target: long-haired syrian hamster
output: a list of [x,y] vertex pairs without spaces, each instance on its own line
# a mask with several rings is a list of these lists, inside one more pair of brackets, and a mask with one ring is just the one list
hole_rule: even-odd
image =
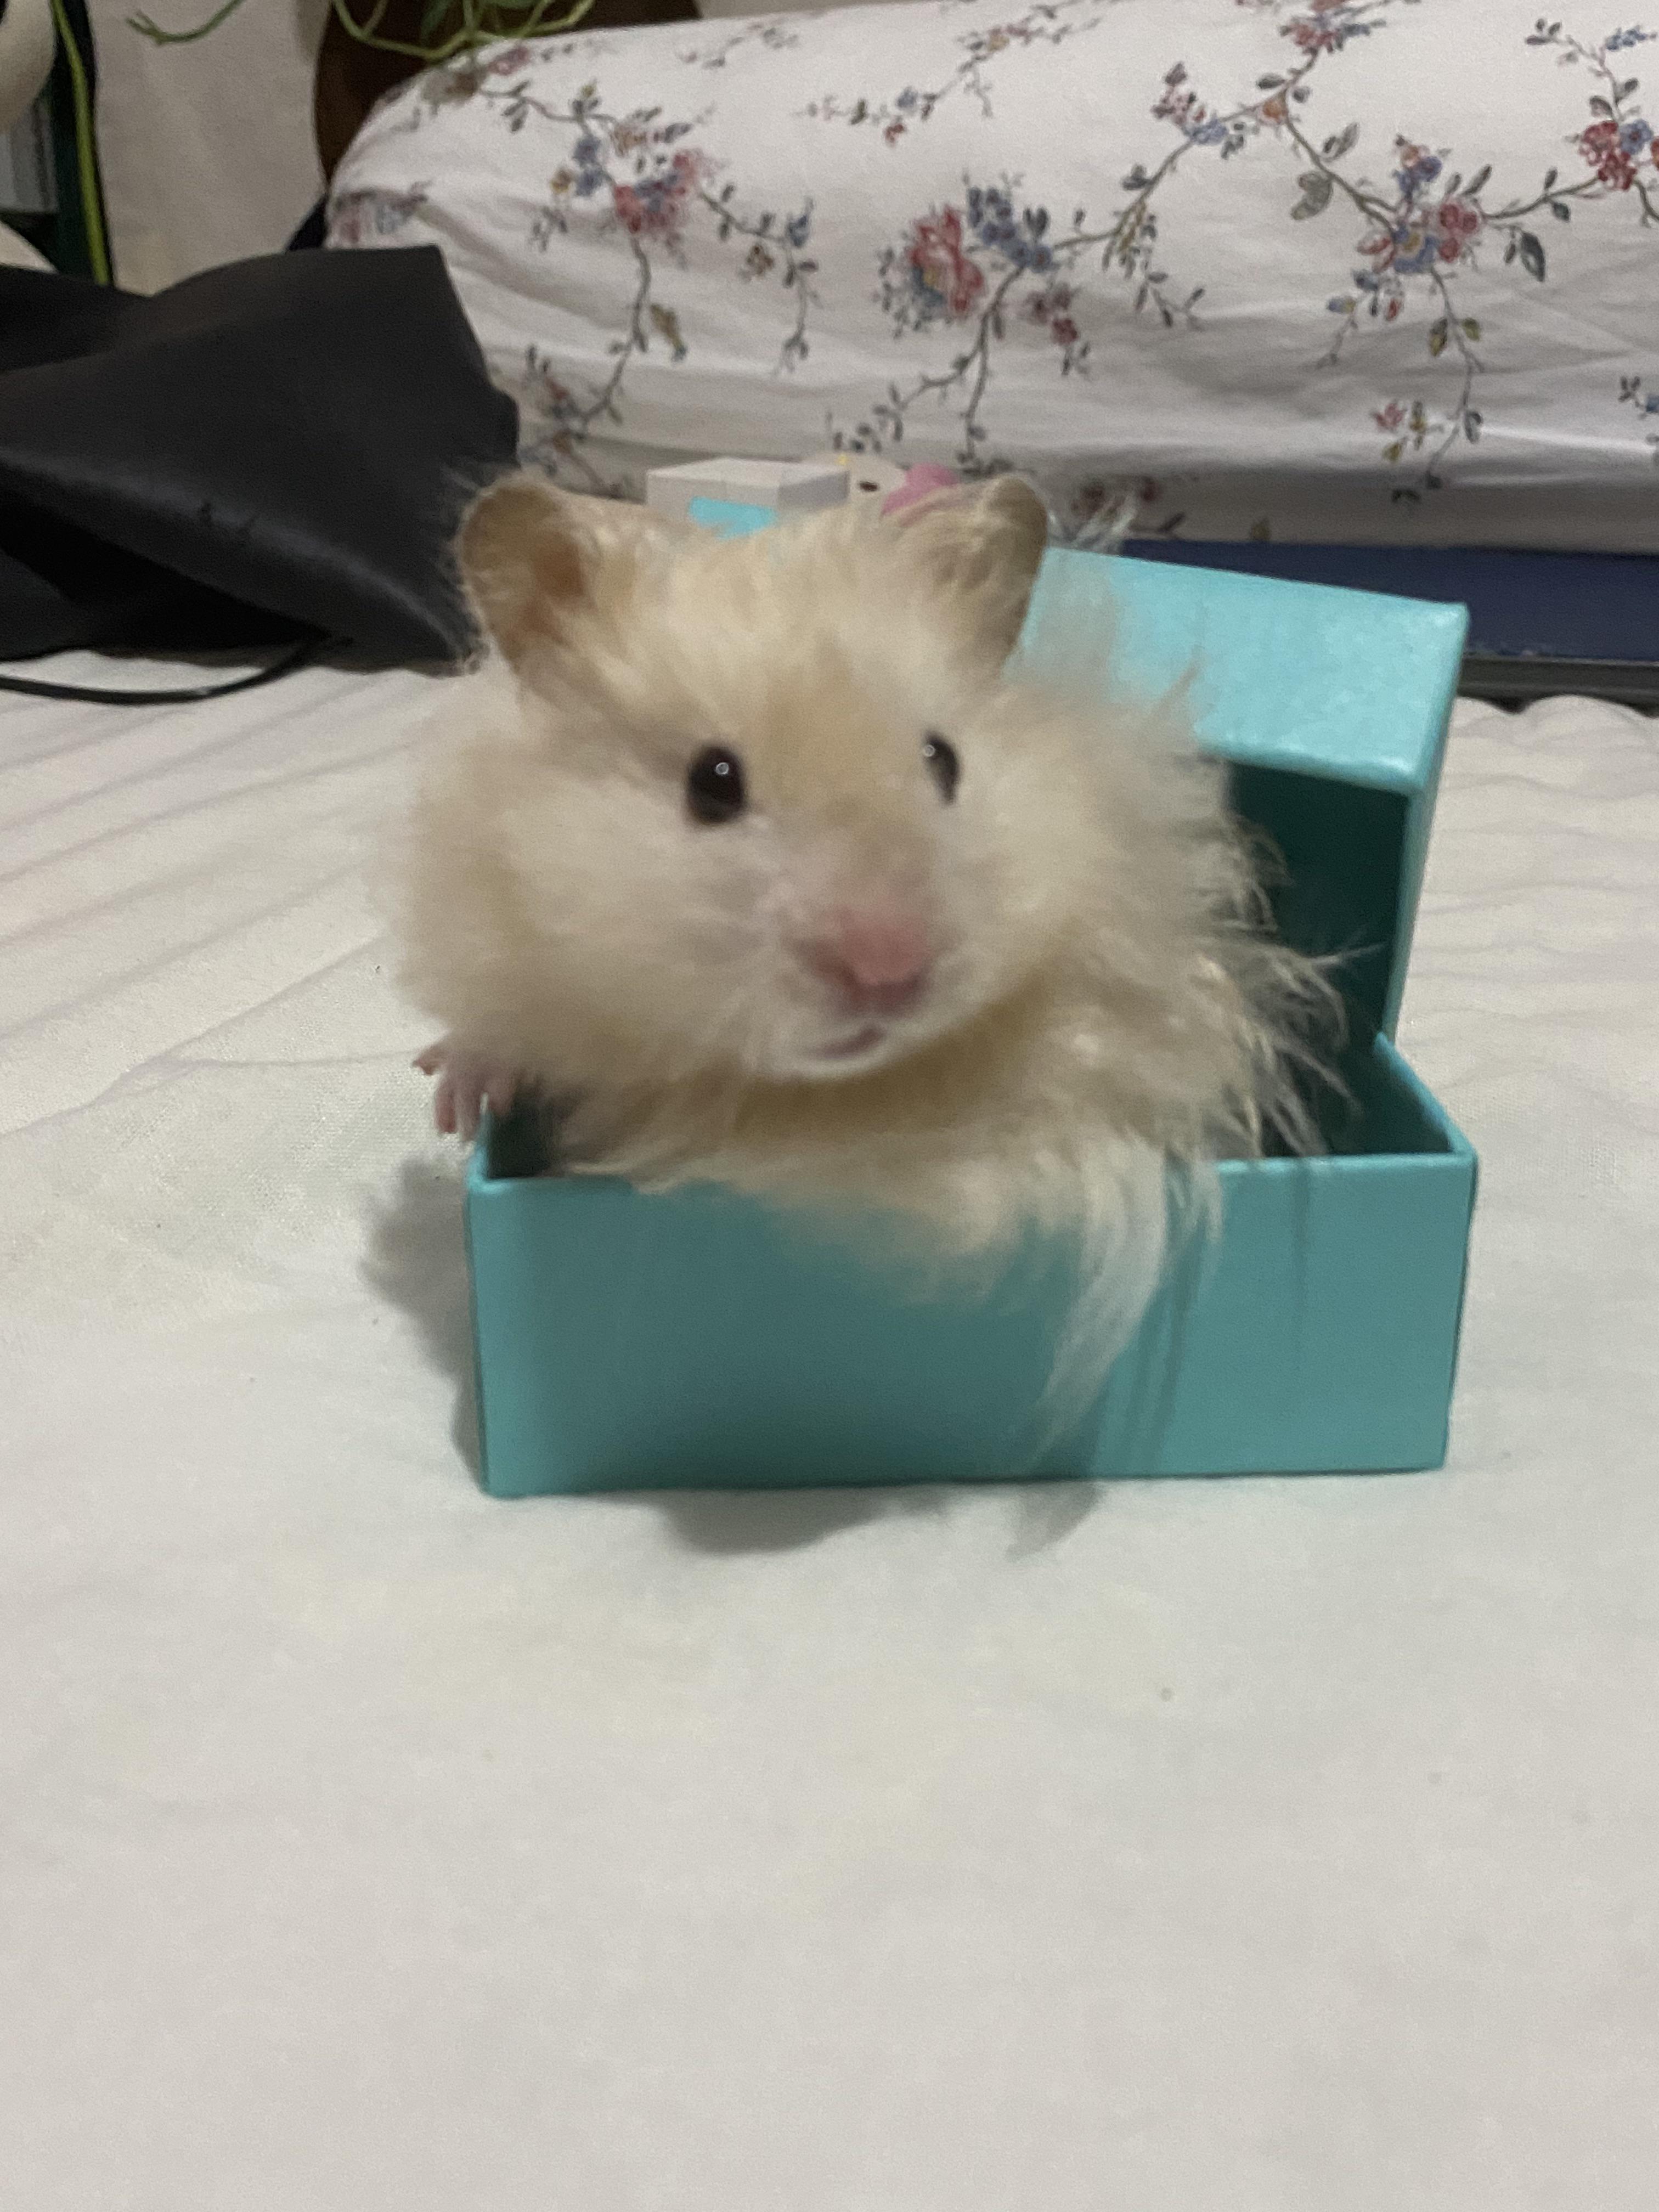
[[731,542],[515,476],[484,493],[462,526],[459,564],[491,650],[454,701],[393,862],[406,986],[447,1035],[418,1064],[436,1076],[439,1126],[471,1134],[485,1098],[498,1109],[526,1091],[557,1104],[561,1164],[659,1187],[694,1179],[913,1230],[918,1247],[953,1261],[1005,1251],[1030,1227],[1071,1236],[1080,1250],[1089,1342],[1108,1359],[1156,1284],[1176,1190],[1203,1196],[1213,1158],[1256,1152],[1269,1127],[1306,1138],[1295,1077],[1309,1013],[1330,997],[1316,967],[1271,938],[1248,843],[1228,814],[1221,778],[1170,718],[1065,702],[1007,670],[1048,536],[1037,495],[1011,477],[884,517],[846,507]]

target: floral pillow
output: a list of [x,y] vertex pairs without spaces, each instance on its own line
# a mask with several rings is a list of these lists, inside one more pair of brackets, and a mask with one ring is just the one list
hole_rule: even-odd
[[1558,20],[1511,0],[916,0],[918,3],[661,27],[495,48],[404,87],[374,114],[335,179],[331,244],[439,243],[496,374],[524,409],[526,452],[573,485],[636,492],[647,466],[718,453],[796,459],[833,447],[1035,476],[1066,526],[1085,534],[1133,507],[1139,530],[1210,537],[1659,549],[1659,167],[1643,88],[1659,23],[1607,21],[1587,0]]

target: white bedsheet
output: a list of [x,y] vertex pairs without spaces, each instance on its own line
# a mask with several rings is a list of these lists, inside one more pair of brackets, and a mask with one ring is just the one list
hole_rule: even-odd
[[1407,1047],[1483,1149],[1486,1170],[1452,1465],[1443,1475],[939,1495],[495,1504],[478,1494],[453,1439],[465,1319],[455,1173],[426,1139],[413,1045],[356,871],[362,829],[402,778],[423,680],[310,671],[270,691],[185,712],[0,706],[0,1224],[4,1507],[0,1609],[0,2195],[21,2212],[1651,2212],[1659,2161],[1655,1589],[1659,1589],[1659,724],[1582,702],[1458,714],[1406,1024]]

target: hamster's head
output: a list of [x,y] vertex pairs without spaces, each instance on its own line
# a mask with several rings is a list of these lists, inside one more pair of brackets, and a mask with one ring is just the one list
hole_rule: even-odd
[[1089,867],[1094,799],[1072,728],[1004,678],[1046,542],[1046,514],[1034,491],[1012,477],[886,519],[843,508],[725,543],[520,477],[486,492],[464,526],[459,556],[472,602],[516,689],[515,742],[491,767],[494,833],[549,1054],[580,1035],[622,1079],[664,1080],[716,1070],[750,1082],[842,1082],[888,1064],[961,1027],[1018,990],[1065,939]]

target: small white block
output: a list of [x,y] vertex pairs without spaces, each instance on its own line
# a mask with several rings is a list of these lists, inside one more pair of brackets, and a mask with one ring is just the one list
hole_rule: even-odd
[[843,503],[848,495],[848,473],[837,465],[726,458],[648,471],[646,484],[646,506],[654,512],[683,519],[696,498],[770,507],[782,513],[808,512]]
[[890,460],[870,453],[844,453],[815,456],[811,465],[838,468],[847,478],[848,500],[854,503],[884,501],[903,483],[906,470]]

